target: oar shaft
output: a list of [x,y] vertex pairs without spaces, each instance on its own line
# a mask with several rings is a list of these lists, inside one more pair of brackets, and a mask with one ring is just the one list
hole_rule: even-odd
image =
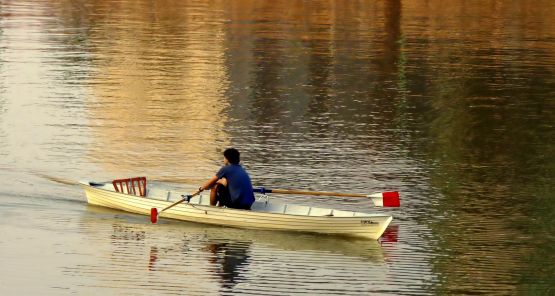
[[308,191],[296,190],[274,189],[266,189],[262,188],[260,189],[256,189],[253,191],[258,192],[266,193],[289,194],[307,195],[322,196],[327,196],[350,197],[358,197],[365,198],[368,196],[363,194],[343,193],[334,192],[316,191]]
[[374,205],[378,207],[400,207],[399,193],[397,191],[383,192],[379,192],[371,194],[366,195],[362,194],[344,193],[333,192],[317,191],[288,190],[282,189],[268,189],[261,187],[263,188],[257,188],[252,191],[264,194],[268,193],[287,194],[306,195],[327,196],[346,197],[369,198],[373,201]]
[[[160,213],[177,205],[187,200],[187,199],[184,198],[166,207],[159,212]],[[191,198],[197,195],[202,191],[199,190],[190,196]]]

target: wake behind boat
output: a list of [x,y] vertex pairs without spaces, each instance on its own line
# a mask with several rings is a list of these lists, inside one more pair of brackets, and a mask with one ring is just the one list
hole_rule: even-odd
[[[282,203],[271,201],[266,193],[272,190],[261,190],[263,194],[257,194],[257,199],[249,210],[210,206],[209,195],[200,194],[192,197],[185,192],[173,191],[151,185],[147,186],[146,177],[116,180],[109,182],[97,182],[81,181],[80,184],[84,190],[89,204],[111,208],[144,215],[150,215],[153,209],[162,208],[166,209],[160,217],[186,221],[242,228],[291,231],[328,234],[377,239],[381,236],[392,220],[392,216],[383,214],[374,214]],[[176,199],[184,201],[178,204],[174,203]]]

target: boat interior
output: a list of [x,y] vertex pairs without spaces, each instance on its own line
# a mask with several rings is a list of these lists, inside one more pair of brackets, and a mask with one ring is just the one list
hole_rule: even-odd
[[[368,216],[372,214],[358,212],[308,206],[283,203],[272,201],[268,195],[259,194],[255,194],[256,200],[251,209],[251,211],[306,216],[323,216],[346,217]],[[94,183],[90,182],[89,185],[102,189],[126,194],[130,194],[147,198],[155,199],[174,202],[191,193],[187,192],[181,192],[155,187],[146,187],[146,179],[142,184],[143,178],[138,178],[137,183],[134,185],[123,183],[118,183],[119,179],[109,183]],[[189,203],[195,205],[210,206],[210,198],[208,194],[201,194],[191,198]]]

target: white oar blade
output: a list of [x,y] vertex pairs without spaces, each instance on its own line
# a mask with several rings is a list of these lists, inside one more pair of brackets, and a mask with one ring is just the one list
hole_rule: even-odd
[[375,206],[380,207],[399,207],[400,205],[399,193],[397,191],[394,191],[390,192],[384,192],[374,193],[367,196],[371,198]]

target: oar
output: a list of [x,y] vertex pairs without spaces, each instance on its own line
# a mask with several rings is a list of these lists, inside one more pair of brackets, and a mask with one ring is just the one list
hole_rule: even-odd
[[80,183],[78,181],[63,178],[49,175],[37,172],[36,172],[32,174],[34,174],[38,176],[49,180],[54,182],[66,185],[76,185]]
[[157,208],[151,208],[151,212],[150,219],[153,224],[157,223],[159,215],[164,211],[169,209],[185,201],[187,201],[191,199],[193,197],[197,195],[202,191],[200,190],[198,190],[198,191],[191,195],[185,196],[180,200],[166,207],[159,211],[158,210]]
[[288,194],[305,195],[327,196],[348,197],[352,197],[371,198],[375,206],[380,207],[399,207],[400,205],[399,193],[397,191],[383,192],[379,192],[366,195],[364,194],[342,193],[335,192],[313,191],[290,190],[280,189],[257,188],[252,191],[264,194],[267,193]]

